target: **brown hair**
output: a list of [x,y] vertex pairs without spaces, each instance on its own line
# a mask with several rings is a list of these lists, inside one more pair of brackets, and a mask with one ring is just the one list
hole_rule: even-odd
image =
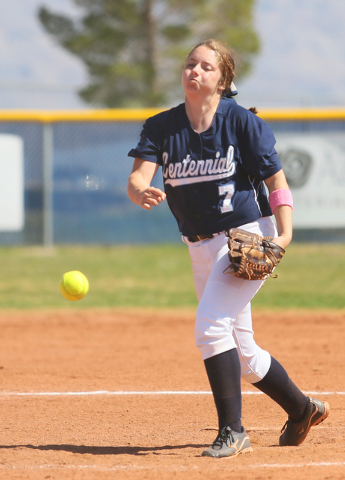
[[220,41],[213,39],[209,39],[199,43],[192,48],[187,57],[188,59],[192,53],[199,47],[204,46],[214,51],[218,59],[219,64],[222,72],[222,76],[221,83],[225,88],[224,89],[223,95],[227,96],[226,95],[231,92],[231,84],[235,76],[235,64],[233,56],[228,45]]

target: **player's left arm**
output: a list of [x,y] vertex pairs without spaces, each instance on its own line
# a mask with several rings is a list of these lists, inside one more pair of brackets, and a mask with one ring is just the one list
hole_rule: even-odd
[[[290,243],[292,239],[293,230],[292,225],[292,207],[288,205],[278,205],[274,210],[274,215],[276,220],[278,232],[278,236],[272,241],[285,249]],[[270,194],[276,190],[285,189],[290,190],[283,170],[281,170],[272,176],[265,180],[266,185]]]

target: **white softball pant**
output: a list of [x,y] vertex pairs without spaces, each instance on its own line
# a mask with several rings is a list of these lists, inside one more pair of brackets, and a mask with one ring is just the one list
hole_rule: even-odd
[[[224,232],[210,239],[193,243],[183,236],[181,240],[188,245],[192,264],[192,269],[196,293],[199,303],[196,314],[195,333],[196,345],[200,350],[203,360],[237,347],[241,365],[241,375],[248,382],[255,383],[261,380],[269,370],[271,359],[270,354],[255,343],[252,325],[251,307],[250,302],[264,282],[260,280],[252,281],[237,278],[224,271],[229,265],[227,239]],[[248,231],[273,238],[277,235],[275,225],[270,217],[263,217],[254,222],[243,225],[239,227]]]

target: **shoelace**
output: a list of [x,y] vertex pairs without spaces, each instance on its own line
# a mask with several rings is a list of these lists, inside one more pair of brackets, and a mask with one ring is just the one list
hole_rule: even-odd
[[287,420],[281,430],[281,433],[283,433],[285,429],[286,429],[290,422],[290,420]]
[[[289,418],[284,425],[281,431],[282,434],[285,429],[286,429],[289,424],[298,423],[300,423],[298,422],[292,422]],[[302,422],[306,417],[306,413],[302,419],[300,419],[300,422]],[[312,411],[313,413],[317,408],[315,405]],[[311,411],[310,414],[311,416]]]
[[[222,428],[217,437],[213,443],[212,448],[217,447],[222,448],[224,442],[227,446],[233,444],[234,443],[234,439],[231,428],[228,426]],[[228,443],[229,440],[229,444]]]

